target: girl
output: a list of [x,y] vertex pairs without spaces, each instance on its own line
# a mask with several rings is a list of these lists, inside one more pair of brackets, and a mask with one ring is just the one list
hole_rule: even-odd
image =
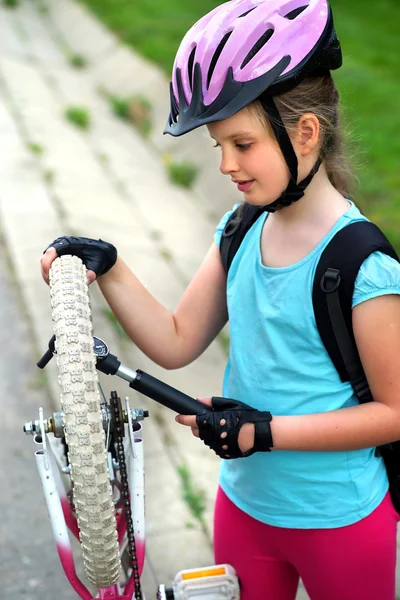
[[341,53],[327,0],[233,0],[214,9],[191,28],[183,39],[175,60],[171,93],[171,111],[165,132],[178,136],[205,124],[221,153],[221,169],[244,194],[244,202],[266,209],[245,237],[226,279],[218,247],[228,214],[219,224],[212,247],[172,315],[148,293],[108,243],[80,238],[60,238],[51,244],[42,259],[42,275],[47,282],[49,266],[57,254],[74,253],[84,258],[90,282],[97,278],[105,298],[130,337],[152,360],[166,368],[179,368],[198,358],[230,318],[231,346],[224,382],[224,399],[203,400],[215,409],[200,416],[177,416],[177,421],[189,427],[223,458],[215,514],[215,562],[233,564],[239,576],[243,600],[294,600],[300,576],[312,600],[394,600],[397,514],[390,500],[385,466],[373,448],[400,438],[400,374],[396,360],[400,353],[400,264],[382,253],[375,253],[365,260],[357,277],[353,299],[353,327],[360,356],[375,401],[360,405],[349,383],[342,383],[323,345],[316,327],[311,301],[312,278],[321,253],[337,230],[364,218],[349,198],[348,170],[343,160],[338,115],[338,95],[329,72],[341,66]]

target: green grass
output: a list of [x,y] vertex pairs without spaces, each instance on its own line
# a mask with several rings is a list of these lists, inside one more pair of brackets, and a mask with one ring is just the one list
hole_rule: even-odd
[[355,0],[332,0],[336,26],[343,46],[344,66],[335,75],[357,146],[360,152],[361,164],[358,174],[361,184],[359,191],[358,200],[368,217],[376,221],[384,230],[392,242],[400,251],[400,113],[399,109],[400,83],[398,60],[400,55],[400,39],[398,25],[400,21],[400,4],[395,0],[382,0],[378,2]]
[[166,164],[166,168],[170,179],[174,184],[185,188],[189,188],[193,187],[198,173],[198,167],[194,163],[187,161],[179,162],[171,161]]
[[87,65],[87,59],[81,54],[72,52],[67,54],[67,59],[70,64],[74,67],[78,69],[82,69],[86,67]]
[[[396,0],[350,0],[331,0],[336,26],[343,48],[344,66],[335,74],[342,100],[361,164],[358,174],[361,183],[357,200],[367,215],[374,218],[385,230],[390,239],[400,248],[400,173],[399,165],[400,149],[400,113],[399,109],[400,83],[398,59],[400,55],[400,38],[398,26],[400,19],[400,3]],[[121,40],[159,65],[170,76],[175,53],[184,34],[193,23],[220,3],[214,0],[136,0],[82,0],[112,30],[119,35]]]
[[48,184],[50,185],[51,184],[54,182],[54,178],[55,176],[54,171],[50,170],[45,170],[43,174],[44,181]]
[[65,115],[66,119],[79,128],[85,130],[89,129],[91,123],[91,119],[89,111],[85,108],[76,106],[72,106],[65,110]]
[[34,154],[40,155],[41,154],[45,151],[44,150],[43,146],[35,142],[28,142],[27,145],[28,149]]
[[197,487],[195,485],[190,471],[186,465],[182,464],[177,469],[179,477],[180,475],[183,498],[187,505],[193,517],[198,520],[203,527],[205,526],[204,516],[206,505],[206,497],[205,490]]
[[116,116],[122,120],[126,121],[130,121],[130,114],[129,110],[130,100],[126,98],[122,98],[114,95],[110,95],[109,98],[110,106],[112,111]]
[[132,123],[145,137],[150,133],[151,127],[150,115],[151,111],[151,105],[148,99],[140,95],[125,98],[112,95],[107,95],[112,112],[120,119]]

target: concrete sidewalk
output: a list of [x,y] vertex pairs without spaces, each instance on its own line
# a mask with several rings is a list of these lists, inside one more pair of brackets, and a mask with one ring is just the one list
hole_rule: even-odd
[[[168,111],[168,82],[157,68],[134,55],[79,5],[69,0],[47,0],[39,4],[24,0],[16,10],[0,8],[0,129],[3,150],[0,165],[0,214],[2,231],[31,322],[38,354],[45,349],[51,333],[49,291],[40,278],[39,258],[44,247],[59,234],[75,234],[102,238],[115,243],[121,255],[153,295],[169,309],[173,308],[210,246],[218,219],[238,198],[218,172],[216,155],[209,150],[211,143],[200,131],[176,141],[161,135]],[[131,404],[149,409],[152,417],[145,425],[147,531],[147,560],[143,583],[148,598],[154,598],[157,582],[169,583],[179,569],[211,564],[213,560],[211,541],[213,500],[217,484],[218,459],[185,428],[177,426],[171,412],[137,395]],[[220,393],[226,357],[221,343],[217,339],[196,362],[185,369],[172,372],[158,368],[119,334],[99,293],[93,291],[93,317],[96,334],[108,341],[112,349],[129,367],[142,369],[193,396],[212,396]],[[153,127],[150,139],[146,140],[132,127],[118,120],[112,113],[100,89],[121,97],[141,93],[151,102]],[[201,176],[193,191],[185,191],[171,184],[166,176],[162,156],[164,152],[194,160],[202,167]],[[71,105],[87,106],[93,122],[88,132],[81,131],[66,120],[64,112]],[[68,64],[66,50],[83,54],[88,60],[88,67],[79,72]],[[185,464],[194,485],[186,502],[178,469]],[[54,364],[49,370],[49,384],[55,407],[59,404]],[[192,509],[204,493],[206,498],[202,524],[194,515]],[[107,390],[115,388],[125,395],[127,390],[121,384],[107,379],[105,385]],[[305,591],[299,590],[298,599],[306,599]]]

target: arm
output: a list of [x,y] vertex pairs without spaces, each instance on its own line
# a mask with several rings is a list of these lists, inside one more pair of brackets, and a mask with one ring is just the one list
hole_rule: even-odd
[[[373,402],[329,412],[296,416],[277,416],[272,418],[271,425],[274,450],[329,451],[342,451],[379,446],[400,439],[400,295],[385,295],[361,303],[353,309],[353,327],[356,341],[362,363],[374,398]],[[239,446],[243,454],[254,446],[254,424],[246,423],[241,427],[238,439]],[[191,426],[194,434],[198,437],[198,430],[195,416],[179,416],[175,419],[182,424]]]
[[[400,439],[400,295],[387,295],[369,300],[358,305],[353,310],[353,327],[356,341],[362,363],[375,401],[364,404],[325,413],[296,416],[281,416],[272,418],[271,426],[275,449],[318,451],[334,451],[351,450],[377,446]],[[252,432],[248,431],[247,438]]]
[[140,282],[121,258],[117,259],[115,266],[106,274],[98,278],[100,288],[107,302],[128,335],[139,348],[156,363],[168,369],[180,368],[195,360],[208,346],[227,321],[226,294],[226,276],[222,265],[218,246],[213,243],[202,264],[189,285],[172,314],[155,299]]

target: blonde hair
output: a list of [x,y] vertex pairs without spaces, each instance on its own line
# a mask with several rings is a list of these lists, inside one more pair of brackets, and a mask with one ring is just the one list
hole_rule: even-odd
[[[344,135],[340,125],[339,104],[339,94],[330,74],[320,77],[310,77],[305,79],[293,89],[285,93],[274,96],[274,100],[288,133],[295,130],[297,124],[302,115],[308,112],[315,114],[320,123],[321,146],[320,151],[323,157],[329,179],[333,186],[344,196],[348,198],[353,197],[356,178],[345,151],[344,142]],[[266,125],[269,131],[274,135],[270,122],[270,118],[264,110],[260,100],[256,100],[247,107],[251,114]]]

